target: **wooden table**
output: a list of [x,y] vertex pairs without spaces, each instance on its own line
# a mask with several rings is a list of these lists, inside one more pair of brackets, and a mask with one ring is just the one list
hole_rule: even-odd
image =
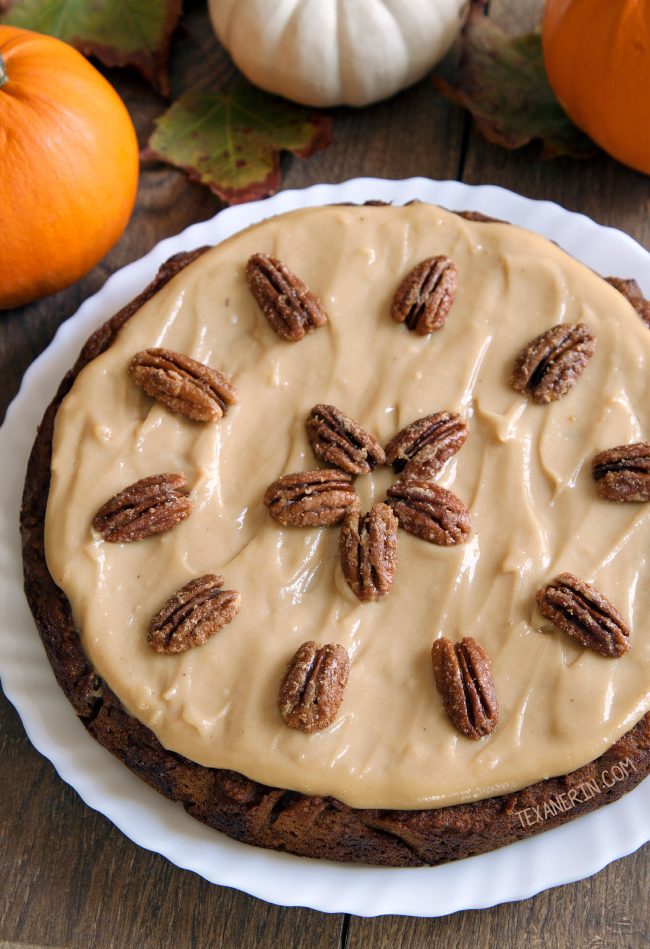
[[[272,906],[246,895],[211,884],[132,844],[101,815],[89,810],[30,745],[13,707],[0,695],[0,949],[35,946],[51,949],[149,949],[251,946],[263,947],[410,947],[498,946],[519,947],[595,947],[635,949],[649,946],[648,897],[650,890],[650,848],[646,847],[586,881],[547,892],[523,902],[431,920],[385,917],[371,920]],[[566,159],[542,162],[535,147],[511,154],[481,141],[463,112],[440,98],[426,80],[388,102],[361,111],[337,110],[333,145],[308,161],[283,159],[283,186],[290,188],[363,176],[402,178],[413,175],[501,185],[534,198],[549,199],[627,232],[650,247],[649,180],[600,155],[584,163]],[[0,320],[0,394],[2,413],[17,391],[26,367],[48,344],[58,326],[116,270],[146,252],[161,239],[216,213],[221,205],[206,189],[189,183],[183,174],[157,164],[143,167],[136,211],[122,240],[95,270],[73,287],[46,300],[4,314]],[[189,3],[176,40],[171,84],[176,91],[224,72],[226,57],[213,42],[202,2]],[[143,143],[164,104],[137,77],[114,70],[109,74],[129,106]],[[490,16],[510,31],[531,27],[539,16],[540,0],[491,0]]]

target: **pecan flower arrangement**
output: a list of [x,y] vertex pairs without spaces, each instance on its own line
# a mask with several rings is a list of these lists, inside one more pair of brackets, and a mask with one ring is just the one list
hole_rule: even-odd
[[[374,601],[387,594],[393,585],[397,568],[397,526],[430,543],[445,546],[466,542],[471,532],[469,511],[463,501],[453,493],[430,480],[440,471],[446,461],[462,447],[467,434],[467,423],[452,412],[439,412],[413,422],[395,436],[384,451],[379,442],[356,421],[332,405],[316,404],[306,420],[307,435],[314,454],[322,460],[338,466],[332,469],[319,469],[287,474],[272,483],[265,492],[264,501],[272,517],[284,526],[333,526],[342,522],[340,537],[340,558],[343,575],[354,594],[363,602]],[[377,466],[389,462],[402,478],[388,490],[386,502],[377,502],[367,514],[361,514],[359,500],[352,484],[352,476],[368,474]]]

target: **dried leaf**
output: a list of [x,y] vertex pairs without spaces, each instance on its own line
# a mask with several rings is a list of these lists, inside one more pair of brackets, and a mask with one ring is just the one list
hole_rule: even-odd
[[14,0],[5,6],[9,11],[0,16],[0,23],[30,29],[57,37],[69,43],[86,55],[92,55],[108,66],[133,66],[163,94],[169,95],[168,63],[172,36],[181,14],[182,0],[55,0]]
[[476,4],[471,11],[462,36],[463,43],[456,81],[452,84],[438,75],[433,78],[437,89],[471,112],[480,131],[491,142],[512,149],[521,147],[536,139],[542,140],[544,157],[563,155],[586,157],[596,150],[594,143],[574,125],[559,104],[547,80],[542,53],[541,35],[539,31],[513,38],[507,36],[482,13],[482,4]]
[[275,193],[280,185],[280,151],[288,151],[303,158],[327,146],[331,139],[331,118],[269,95],[245,81],[241,81],[229,93],[192,91],[179,98],[156,122],[157,127],[143,153],[143,158],[161,160],[184,169],[192,179],[206,185],[226,203],[235,204],[258,199]]

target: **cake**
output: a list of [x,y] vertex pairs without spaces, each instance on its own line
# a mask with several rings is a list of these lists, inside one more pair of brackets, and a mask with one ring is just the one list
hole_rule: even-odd
[[[510,225],[416,203],[405,207],[373,206],[306,209],[267,220],[219,245],[171,258],[148,289],[91,337],[44,417],[30,458],[22,514],[26,593],[57,678],[89,732],[148,783],[212,827],[245,842],[313,857],[396,866],[435,864],[485,851],[549,828],[616,799],[650,771],[650,627],[647,370],[650,352],[646,305],[635,285],[620,280],[612,286],[541,237]],[[183,623],[196,603],[209,613],[206,623]]]

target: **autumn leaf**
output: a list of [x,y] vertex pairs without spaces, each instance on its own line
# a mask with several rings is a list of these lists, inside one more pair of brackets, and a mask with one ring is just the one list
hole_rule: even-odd
[[8,12],[0,15],[0,23],[30,29],[57,37],[69,43],[86,55],[93,55],[107,66],[133,66],[163,94],[169,95],[168,63],[172,36],[181,14],[182,0],[80,0],[15,0],[9,3],[0,1],[0,9],[8,8]]
[[269,95],[245,81],[241,81],[228,93],[191,91],[179,98],[156,122],[156,128],[142,154],[143,158],[164,161],[185,170],[191,178],[206,185],[226,203],[236,204],[265,197],[276,192],[280,185],[280,151],[289,151],[302,159],[327,146],[331,139],[331,118]]
[[471,112],[480,131],[489,141],[511,149],[518,148],[534,140],[542,140],[544,157],[563,155],[586,157],[596,150],[594,143],[574,125],[559,104],[548,82],[544,66],[540,31],[513,38],[509,38],[483,14],[480,3],[472,8],[462,36],[462,49],[456,81],[451,84],[439,75],[434,76],[434,83],[441,92]]

